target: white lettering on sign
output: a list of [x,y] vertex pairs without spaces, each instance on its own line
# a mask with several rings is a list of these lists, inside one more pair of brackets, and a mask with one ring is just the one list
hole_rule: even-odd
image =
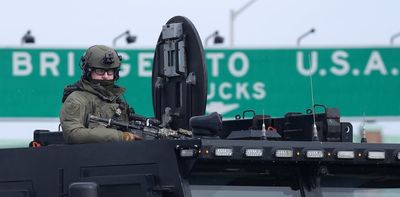
[[[311,66],[310,63],[308,63],[306,64],[310,67],[307,69],[305,68],[304,63],[304,56],[302,51],[298,51],[296,61],[297,59],[296,67],[299,73],[304,76],[308,76],[312,75],[317,71],[318,65],[318,55],[316,51],[312,51],[311,54]],[[310,62],[309,60],[308,62]]]
[[74,76],[75,74],[74,66],[75,66],[74,62],[74,58],[75,56],[73,52],[69,52],[68,55],[68,76]]
[[350,68],[350,66],[346,59],[349,56],[347,52],[340,50],[339,51],[335,51],[332,55],[332,62],[338,66],[340,67],[331,67],[330,70],[332,73],[338,76],[342,76],[347,74],[349,72]]
[[[318,68],[318,53],[315,51],[311,52],[311,64],[308,69],[304,64],[304,55],[302,51],[298,51],[296,57],[296,67],[298,72],[303,76],[309,76],[314,74],[318,72],[320,76],[326,76],[329,70],[332,75],[338,76],[344,76],[350,73],[354,76],[358,76],[363,72],[364,76],[369,76],[374,72],[378,73],[383,76],[386,76],[390,74],[393,76],[398,76],[398,68],[391,68],[390,73],[387,69],[379,51],[373,50],[368,58],[367,63],[364,68],[352,68],[348,59],[349,57],[349,53],[343,50],[337,50],[331,53],[331,61],[333,65],[329,68]],[[362,65],[356,64],[360,67]],[[325,61],[325,65],[328,65]]]
[[241,99],[242,97],[242,96],[247,100],[251,99],[250,98],[250,96],[247,90],[248,88],[247,89],[248,85],[248,84],[247,82],[245,83],[237,83],[236,86],[236,99]]
[[258,99],[256,100],[261,100],[265,98],[266,97],[265,84],[262,82],[257,82],[253,84],[253,87],[254,93],[252,94],[253,98]]
[[[240,52],[235,52],[229,57],[228,64],[228,68],[231,74],[236,77],[241,77],[248,73],[249,67],[249,62],[248,58],[244,53]],[[240,61],[242,62],[240,70],[236,68],[235,63],[236,61]]]
[[50,70],[53,76],[59,76],[59,72],[57,68],[60,62],[60,59],[58,55],[54,52],[41,52],[40,55],[40,76],[46,76],[47,74],[46,70]]
[[[265,99],[266,95],[265,85],[262,81],[252,82],[255,79],[250,79],[250,81],[238,82],[234,79],[231,81],[213,82],[209,82],[207,95],[207,99],[210,100],[216,99],[221,101],[211,101],[212,105],[207,105],[207,108],[218,109],[218,113],[227,113],[239,107],[240,103],[228,103],[231,102],[236,102],[239,100],[260,100]],[[234,52],[228,56],[222,52],[210,52],[206,54],[207,60],[211,62],[211,71],[209,76],[214,77],[222,77],[219,75],[223,74],[223,77],[229,77],[226,72],[221,72],[222,66],[227,66],[226,69],[231,76],[236,79],[245,77],[249,73],[250,67],[250,61],[246,54],[242,52]],[[228,62],[225,64],[222,62]]]
[[218,77],[219,75],[219,60],[220,60],[225,57],[224,53],[208,53],[207,52],[206,57],[211,60],[211,75],[214,77]]
[[[125,77],[129,75],[131,67],[131,65],[127,63],[121,63],[121,65],[119,75],[121,77]],[[122,59],[126,61],[130,59],[129,55],[124,52],[120,52],[119,55],[121,55]]]
[[31,74],[33,69],[32,63],[31,62],[32,58],[29,53],[25,52],[13,52],[12,55],[12,75],[15,76],[26,76]]
[[364,72],[365,75],[370,75],[372,71],[378,71],[383,75],[387,75],[388,73],[383,61],[379,52],[377,51],[372,51],[365,69]]
[[[228,70],[231,75],[235,77],[242,77],[247,74],[249,69],[250,65],[248,57],[244,53],[240,52],[235,52],[229,56],[227,66],[228,66]],[[220,60],[224,59],[226,54],[222,53],[207,53],[206,56],[207,59],[211,60],[211,76],[216,77],[220,76],[219,68],[220,70]]]
[[228,100],[232,98],[232,94],[231,93],[227,93],[226,94],[225,89],[230,89],[232,88],[232,84],[231,84],[227,82],[222,82],[218,89],[218,90],[220,97],[225,100]]
[[209,85],[207,97],[208,101],[209,100],[213,99],[216,95],[218,92],[218,96],[223,100],[227,100],[232,99],[234,94],[236,100],[249,100],[253,99],[260,100],[264,99],[266,97],[265,84],[262,82],[256,82],[252,84],[248,82],[243,82],[241,83],[239,82],[234,85],[230,82],[223,82],[218,85],[214,82],[210,82]]
[[207,101],[208,100],[209,100],[215,97],[215,91],[216,93],[215,89],[216,87],[215,83],[213,83],[211,82],[208,87]]
[[151,77],[152,75],[152,65],[153,61],[154,53],[139,53],[138,56],[138,73],[139,77]]

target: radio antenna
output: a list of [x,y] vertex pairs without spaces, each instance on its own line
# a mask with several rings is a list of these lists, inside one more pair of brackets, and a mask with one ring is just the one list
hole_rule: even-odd
[[[315,110],[314,93],[312,77],[311,69],[309,71],[310,84],[310,88],[312,104],[311,110],[312,108],[313,122],[313,128],[312,135],[313,133],[312,141],[319,141],[318,132],[316,124]],[[311,67],[311,53],[309,53],[309,63],[310,69]]]
[[262,134],[262,138],[265,139],[266,139],[266,128],[265,121],[264,110],[263,108],[262,121],[263,119],[262,126],[262,132],[261,130]]
[[365,126],[365,121],[366,123],[365,118],[365,112],[363,112],[363,119],[362,132],[361,143],[367,143],[366,131]]
[[263,120],[262,125],[262,131],[266,131],[265,121],[264,116],[265,118],[264,114],[264,110],[263,109],[262,120]]

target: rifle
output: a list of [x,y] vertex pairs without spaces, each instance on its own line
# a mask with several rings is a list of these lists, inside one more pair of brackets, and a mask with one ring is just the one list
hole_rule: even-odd
[[130,131],[135,133],[139,131],[145,135],[151,136],[157,139],[177,139],[189,137],[192,137],[192,131],[181,129],[175,130],[168,128],[158,126],[159,121],[152,119],[146,118],[142,120],[135,120],[128,123],[120,122],[115,120],[111,118],[107,119],[108,118],[103,118],[89,114],[87,118],[87,122],[98,123],[102,123],[106,124],[106,127],[116,127],[120,130],[125,130]]

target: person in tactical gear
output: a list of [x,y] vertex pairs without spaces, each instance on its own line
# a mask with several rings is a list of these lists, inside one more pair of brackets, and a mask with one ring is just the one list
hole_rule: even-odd
[[105,142],[116,141],[129,141],[141,139],[141,137],[130,132],[126,132],[126,128],[110,128],[103,124],[99,123],[88,123],[86,120],[89,114],[105,118],[112,118],[115,120],[123,122],[129,122],[129,114],[134,112],[122,98],[125,89],[114,84],[119,79],[119,73],[122,57],[112,48],[102,45],[96,45],[87,49],[84,55],[81,59],[81,63],[82,75],[80,80],[74,84],[67,86],[64,90],[64,94],[62,99],[63,105],[60,114],[60,121],[65,141],[69,144]]

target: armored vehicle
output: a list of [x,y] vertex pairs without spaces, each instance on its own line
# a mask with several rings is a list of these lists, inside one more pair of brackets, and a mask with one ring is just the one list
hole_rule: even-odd
[[[398,196],[400,184],[400,144],[371,144],[364,141],[357,143],[353,143],[353,129],[351,123],[341,122],[339,110],[318,105],[303,113],[288,113],[283,117],[273,117],[257,114],[252,110],[245,110],[233,120],[223,120],[219,114],[215,113],[204,115],[205,110],[207,81],[202,44],[192,23],[184,17],[171,18],[163,28],[156,47],[153,71],[153,103],[155,119],[137,116],[134,122],[124,124],[102,117],[88,116],[87,121],[103,122],[109,126],[123,126],[144,136],[146,140],[129,142],[71,145],[64,144],[62,132],[36,130],[29,148],[0,149],[0,197],[129,197],[136,196],[151,197],[194,197],[213,196],[217,197],[272,196]],[[324,112],[316,113],[315,107],[322,107]]]

